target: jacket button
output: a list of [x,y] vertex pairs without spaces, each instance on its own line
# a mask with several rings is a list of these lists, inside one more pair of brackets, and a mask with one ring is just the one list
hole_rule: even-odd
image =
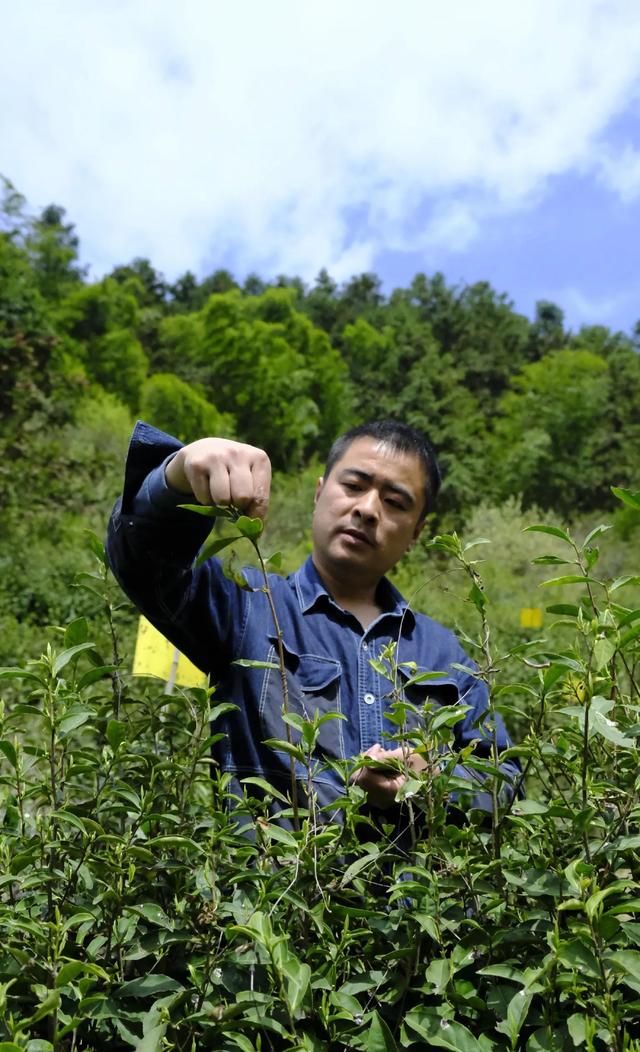
[[374,703],[376,699],[373,693],[368,692],[364,694],[363,699],[366,704],[370,705]]

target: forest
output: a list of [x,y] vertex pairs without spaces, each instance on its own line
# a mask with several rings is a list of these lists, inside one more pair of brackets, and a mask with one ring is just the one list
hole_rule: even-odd
[[[83,1049],[364,1050],[443,1048],[467,1050],[640,1049],[640,901],[638,768],[640,635],[640,321],[630,334],[594,325],[569,331],[560,305],[539,301],[532,321],[486,281],[452,286],[442,274],[417,274],[408,287],[385,291],[377,275],[364,272],[339,286],[324,269],[311,285],[294,276],[236,278],[225,269],[169,281],[144,257],[125,262],[95,281],[81,264],[79,234],[60,205],[36,213],[5,178],[0,207],[0,928],[0,1052],[75,1052]],[[490,821],[452,824],[446,800],[457,785],[450,770],[414,787],[416,812],[427,817],[411,853],[361,837],[357,792],[349,795],[344,826],[322,825],[313,814],[292,834],[265,820],[263,786],[244,802],[259,831],[255,844],[240,837],[224,806],[225,780],[207,762],[213,726],[226,701],[205,689],[183,690],[168,699],[157,684],[130,676],[137,617],[106,571],[102,542],[111,506],[119,493],[129,433],[141,418],[186,441],[212,433],[265,447],[275,470],[272,508],[261,545],[282,551],[283,571],[293,570],[308,553],[312,489],[333,438],[351,424],[383,417],[403,419],[427,432],[439,453],[445,481],[422,544],[398,569],[394,579],[416,605],[456,629],[475,658],[513,735],[527,797]],[[430,714],[417,747],[429,755],[450,745],[454,713]],[[238,553],[255,564],[255,552],[239,532]],[[534,607],[540,615],[534,631],[519,615]],[[308,743],[319,728],[296,728]]]

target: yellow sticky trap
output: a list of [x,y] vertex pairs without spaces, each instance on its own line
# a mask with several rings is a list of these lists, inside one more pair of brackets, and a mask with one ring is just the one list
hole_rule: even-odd
[[538,629],[542,627],[542,610],[539,608],[521,608],[520,613],[520,627],[525,628]]
[[134,675],[145,676],[153,676],[161,679],[171,686],[176,685],[186,687],[206,687],[208,678],[167,640],[144,616],[140,617],[132,671]]

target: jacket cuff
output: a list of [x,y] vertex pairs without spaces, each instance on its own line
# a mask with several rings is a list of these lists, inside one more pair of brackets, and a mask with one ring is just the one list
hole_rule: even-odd
[[145,515],[155,510],[164,511],[172,511],[182,504],[195,502],[195,498],[187,494],[177,491],[166,483],[165,469],[176,453],[172,453],[166,457],[164,461],[150,472],[144,480],[133,500],[132,510],[134,515]]

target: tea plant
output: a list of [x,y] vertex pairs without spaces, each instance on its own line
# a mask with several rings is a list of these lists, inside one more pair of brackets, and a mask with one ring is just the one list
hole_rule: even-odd
[[[564,545],[566,557],[542,554],[537,561],[564,567],[544,588],[575,588],[575,601],[547,607],[557,620],[545,637],[503,652],[492,643],[490,597],[483,588],[477,549],[450,533],[431,542],[466,575],[479,629],[464,641],[491,693],[489,724],[496,711],[525,729],[518,744],[500,755],[455,750],[453,728],[461,709],[427,704],[416,727],[406,690],[417,670],[401,668],[391,645],[380,666],[388,677],[395,730],[389,741],[423,758],[422,772],[405,763],[407,779],[386,822],[374,821],[352,776],[359,762],[343,765],[344,795],[338,815],[322,813],[314,804],[312,774],[299,801],[297,825],[291,822],[300,786],[288,796],[259,778],[246,778],[241,800],[209,756],[219,718],[230,706],[211,689],[178,690],[171,696],[126,674],[118,649],[118,611],[101,549],[89,585],[98,613],[94,623],[80,617],[67,626],[61,646],[22,667],[0,670],[5,697],[0,725],[0,1052],[259,1050],[363,1050],[369,1052],[432,1048],[482,1052],[522,1049],[634,1052],[640,1049],[639,765],[640,609],[621,600],[640,584],[637,576],[608,581],[597,576],[598,548],[607,526],[596,527],[581,543],[558,526],[530,527]],[[310,772],[319,720],[289,717],[289,748]],[[473,809],[469,782],[456,776],[461,764],[490,792],[490,812]],[[528,795],[506,793],[500,763],[517,758]],[[503,668],[518,658],[522,672],[517,682],[503,682]],[[638,494],[618,492],[627,505],[640,507]],[[111,638],[112,654],[101,653],[104,638]]]

